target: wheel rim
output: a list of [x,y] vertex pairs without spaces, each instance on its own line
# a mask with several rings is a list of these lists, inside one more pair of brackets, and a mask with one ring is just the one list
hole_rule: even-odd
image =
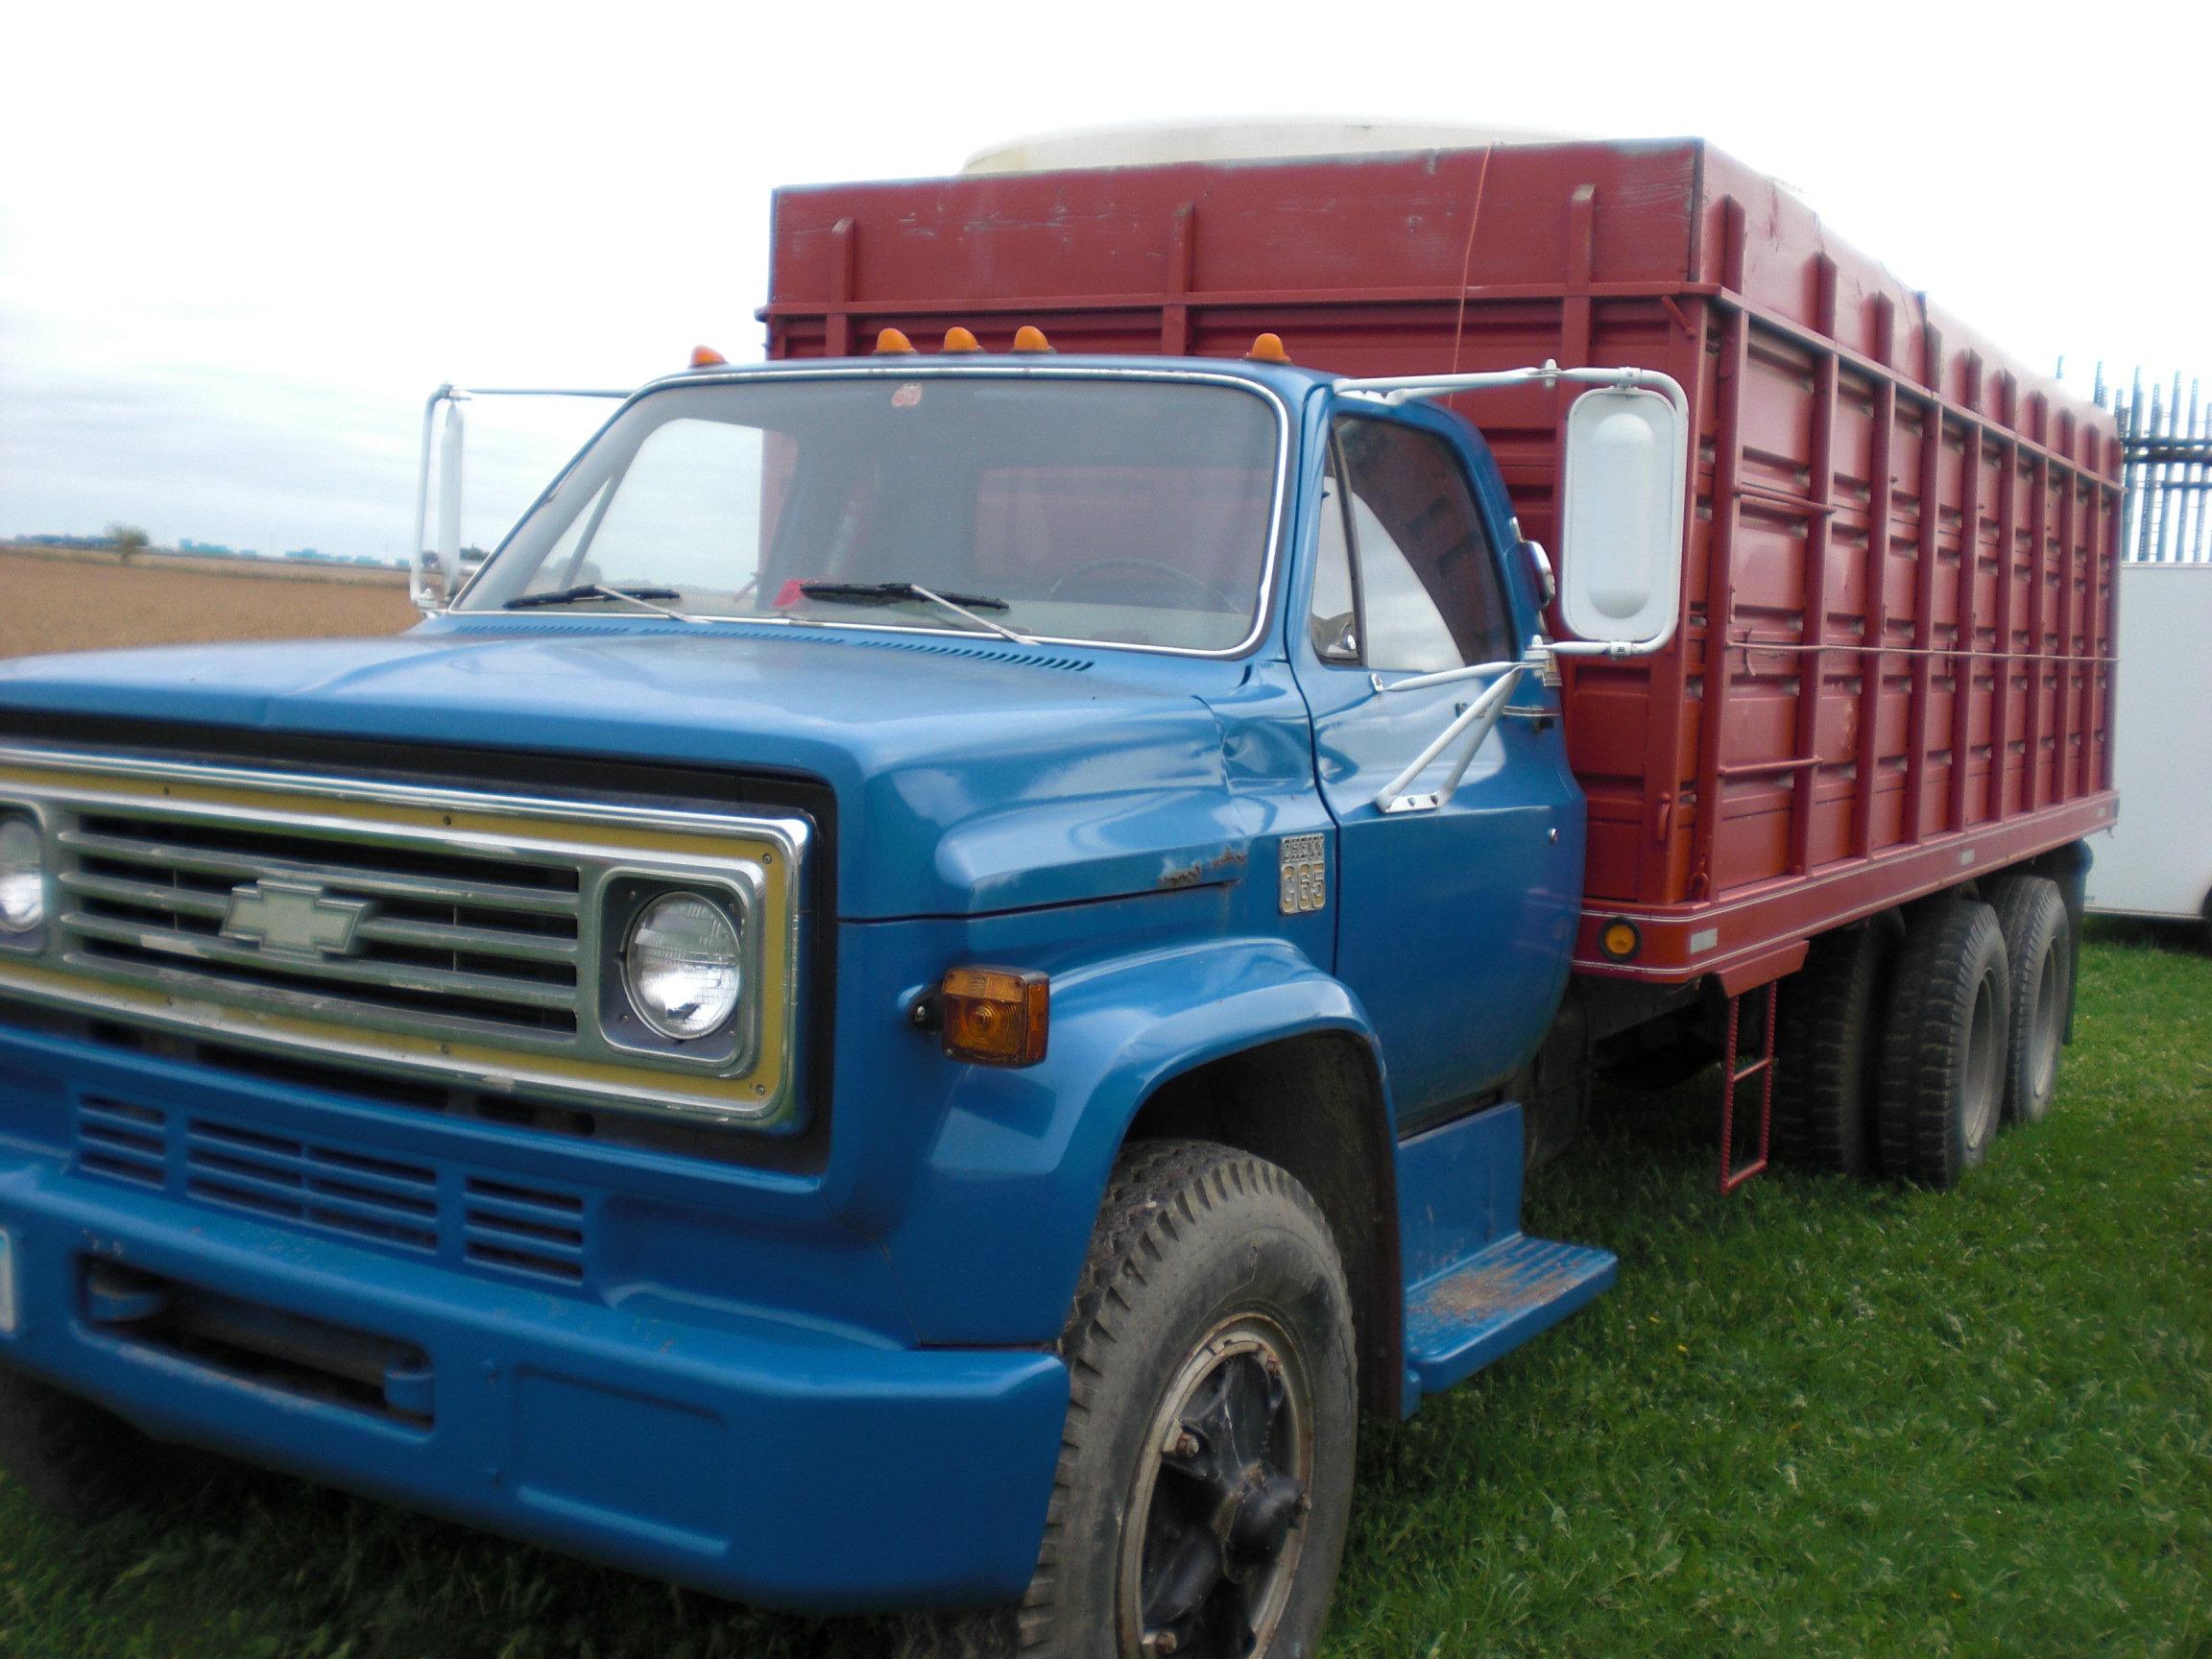
[[1266,1652],[1288,1598],[1302,1546],[1313,1463],[1312,1394],[1300,1356],[1280,1326],[1263,1315],[1246,1313],[1223,1321],[1191,1350],[1170,1382],[1148,1427],[1124,1529],[1118,1579],[1119,1651],[1133,1659],[1177,1654],[1187,1659],[1242,1659]]
[[1997,1004],[1992,976],[1984,975],[1979,984],[1970,1023],[1962,1098],[1964,1145],[1969,1152],[1985,1144],[1993,1129],[2000,1101],[1998,1071],[1999,1036],[1996,1014]]
[[2034,993],[2031,1034],[2032,1055],[2029,1081],[2032,1106],[2040,1104],[2053,1091],[2058,1055],[2061,968],[2057,950],[2047,950],[2041,963]]

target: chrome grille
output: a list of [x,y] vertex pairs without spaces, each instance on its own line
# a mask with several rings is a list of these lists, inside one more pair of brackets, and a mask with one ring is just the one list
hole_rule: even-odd
[[[209,990],[248,991],[262,1000],[296,1003],[314,1012],[438,1017],[439,1022],[506,1039],[562,1040],[575,1034],[579,1009],[579,878],[575,865],[474,857],[446,848],[384,845],[150,815],[82,812],[57,835],[65,859],[59,879],[69,901],[59,921],[68,953],[84,965],[172,983],[182,977]],[[268,892],[349,924],[343,947],[288,949],[244,930],[237,918]]]
[[[797,977],[811,826],[800,817],[584,797],[534,798],[397,781],[255,772],[198,763],[0,746],[0,809],[29,816],[42,836],[51,873],[49,919],[31,935],[0,935],[0,995],[263,1052],[313,1055],[321,1063],[492,1092],[519,1102],[768,1128],[790,1126],[802,1111],[796,1084]],[[643,1028],[621,991],[616,935],[660,889],[701,890],[731,914],[749,993],[712,1043],[664,1044]],[[130,1155],[129,1125],[116,1124],[118,1158]]]

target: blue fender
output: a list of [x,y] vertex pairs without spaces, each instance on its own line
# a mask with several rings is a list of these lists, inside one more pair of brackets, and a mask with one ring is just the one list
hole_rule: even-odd
[[[1235,936],[1096,964],[1053,980],[1048,1056],[1040,1066],[1018,1071],[971,1067],[957,1085],[911,1190],[916,1196],[882,1240],[925,1343],[1041,1344],[1056,1340],[1067,1316],[1113,1165],[1132,1119],[1163,1083],[1211,1061],[1290,1036],[1347,1032],[1374,1050],[1374,1032],[1355,996],[1295,947],[1276,938]],[[1377,1110],[1387,1123],[1386,1080]]]

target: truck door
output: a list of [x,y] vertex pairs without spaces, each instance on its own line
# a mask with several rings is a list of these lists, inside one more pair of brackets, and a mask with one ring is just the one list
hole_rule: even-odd
[[[1555,693],[1527,673],[1455,792],[1441,807],[1385,814],[1377,796],[1488,682],[1480,679],[1387,695],[1376,684],[1520,656],[1536,617],[1515,618],[1491,534],[1458,448],[1438,431],[1404,419],[1338,417],[1331,437],[1307,621],[1291,652],[1314,722],[1318,785],[1339,829],[1335,898],[1337,974],[1360,998],[1380,1035],[1400,1129],[1445,1115],[1502,1084],[1543,1037],[1565,983],[1578,902],[1582,830],[1580,797],[1566,765]],[[1446,752],[1411,787],[1415,792],[1438,788],[1457,752]]]

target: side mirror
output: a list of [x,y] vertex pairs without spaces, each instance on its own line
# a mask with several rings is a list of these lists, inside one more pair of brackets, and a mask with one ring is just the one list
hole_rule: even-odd
[[465,467],[465,421],[459,402],[447,403],[440,445],[438,522],[436,555],[444,573],[443,602],[449,603],[462,585],[462,535]]
[[[441,387],[425,407],[418,483],[416,533],[411,553],[410,597],[419,609],[432,614],[445,608],[460,589],[464,574],[461,564],[465,430],[458,394],[450,387]],[[442,406],[445,425],[437,446],[436,471],[438,484],[436,533],[434,543],[429,538],[428,515],[434,422]]]
[[1679,619],[1684,545],[1689,423],[1687,410],[1657,391],[1608,386],[1583,394],[1569,412],[1560,517],[1562,616],[1568,628],[1587,641],[1655,649],[1672,636]]

